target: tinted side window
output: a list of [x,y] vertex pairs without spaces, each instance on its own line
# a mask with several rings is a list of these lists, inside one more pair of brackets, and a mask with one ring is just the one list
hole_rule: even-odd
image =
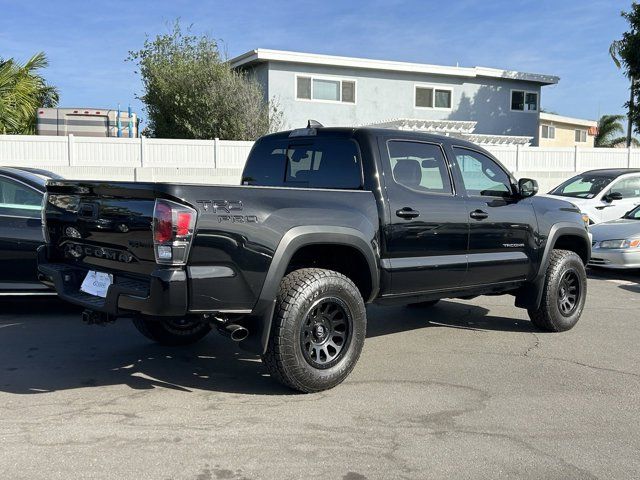
[[334,139],[325,137],[313,139],[267,139],[259,141],[251,152],[243,175],[242,184],[247,185],[347,189],[358,189],[362,187],[362,174],[360,157],[357,145],[354,141],[342,138]]
[[509,177],[496,162],[487,156],[478,152],[458,147],[453,148],[456,155],[456,159],[464,184],[466,190],[469,195],[492,196],[503,197],[511,195],[511,182]]
[[395,182],[413,190],[426,193],[438,193],[453,194],[447,165],[440,145],[410,141],[395,140],[386,142],[392,171]]
[[4,177],[0,177],[0,213],[7,215],[23,216],[35,218],[39,218],[41,209],[42,195],[41,193],[27,186]]

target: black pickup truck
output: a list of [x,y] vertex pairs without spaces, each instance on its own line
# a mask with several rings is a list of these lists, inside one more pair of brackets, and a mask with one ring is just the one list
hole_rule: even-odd
[[272,376],[295,390],[310,392],[331,388],[341,382],[354,368],[366,336],[366,303],[431,305],[443,298],[469,298],[480,295],[512,294],[518,307],[527,308],[532,322],[546,332],[572,329],[583,311],[587,287],[585,269],[592,249],[582,213],[570,202],[534,196],[538,184],[529,178],[518,181],[487,151],[464,140],[421,133],[365,128],[314,128],[277,133],[258,139],[249,155],[240,186],[49,180],[43,226],[47,243],[39,252],[39,279],[56,289],[61,298],[85,307],[84,319],[90,323],[108,322],[118,317],[130,317],[140,332],[155,342],[172,345],[189,344],[202,338],[214,327],[240,343],[241,348],[260,354]]

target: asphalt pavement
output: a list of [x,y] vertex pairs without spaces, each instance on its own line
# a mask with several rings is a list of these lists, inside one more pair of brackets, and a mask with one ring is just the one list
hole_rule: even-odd
[[0,478],[13,479],[268,479],[513,479],[640,479],[640,273],[622,275],[592,272],[584,315],[574,330],[560,334],[540,333],[531,326],[525,311],[514,308],[512,296],[481,297],[468,301],[443,301],[430,309],[368,307],[368,336],[362,356],[352,375],[334,390],[312,395],[295,394],[271,380],[257,357],[245,353],[229,340],[214,333],[198,344],[187,348],[165,348],[150,343],[126,320],[104,327],[83,325],[78,310],[54,300],[2,300],[0,319]]

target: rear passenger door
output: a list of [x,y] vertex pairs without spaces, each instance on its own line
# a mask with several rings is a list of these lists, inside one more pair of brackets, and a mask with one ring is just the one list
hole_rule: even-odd
[[466,276],[467,264],[468,216],[463,199],[456,194],[448,163],[441,144],[419,141],[390,138],[379,143],[385,179],[385,184],[390,212],[390,221],[384,228],[386,255],[382,266],[391,272],[391,285],[390,294],[409,294],[450,288],[460,286]]
[[467,148],[453,146],[455,173],[459,176],[465,191],[466,212],[469,220],[468,274],[465,280],[466,286],[489,284],[522,280],[533,275],[537,257],[536,237],[537,222],[531,200],[521,198],[517,195],[510,176],[499,163],[484,153]]

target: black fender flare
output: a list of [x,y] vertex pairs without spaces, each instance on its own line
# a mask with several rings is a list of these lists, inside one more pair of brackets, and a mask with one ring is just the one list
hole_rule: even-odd
[[587,253],[587,258],[583,259],[585,264],[589,261],[591,252],[591,243],[588,233],[585,228],[570,222],[560,222],[553,225],[550,230],[545,243],[544,249],[541,255],[538,271],[534,279],[527,283],[524,287],[520,288],[516,295],[516,306],[529,309],[537,309],[541,303],[547,268],[550,260],[550,256],[557,239],[565,235],[580,237],[584,243],[583,247]]
[[364,233],[354,228],[338,226],[299,226],[288,230],[279,243],[271,262],[262,289],[252,313],[247,317],[244,323],[249,331],[249,336],[239,344],[242,349],[261,354],[265,352],[268,343],[275,306],[276,298],[280,283],[286,272],[287,267],[294,254],[302,247],[315,244],[328,244],[349,246],[358,250],[363,256],[368,264],[372,287],[370,296],[363,301],[369,302],[376,298],[379,290],[379,267],[378,254],[374,234],[368,240]]

